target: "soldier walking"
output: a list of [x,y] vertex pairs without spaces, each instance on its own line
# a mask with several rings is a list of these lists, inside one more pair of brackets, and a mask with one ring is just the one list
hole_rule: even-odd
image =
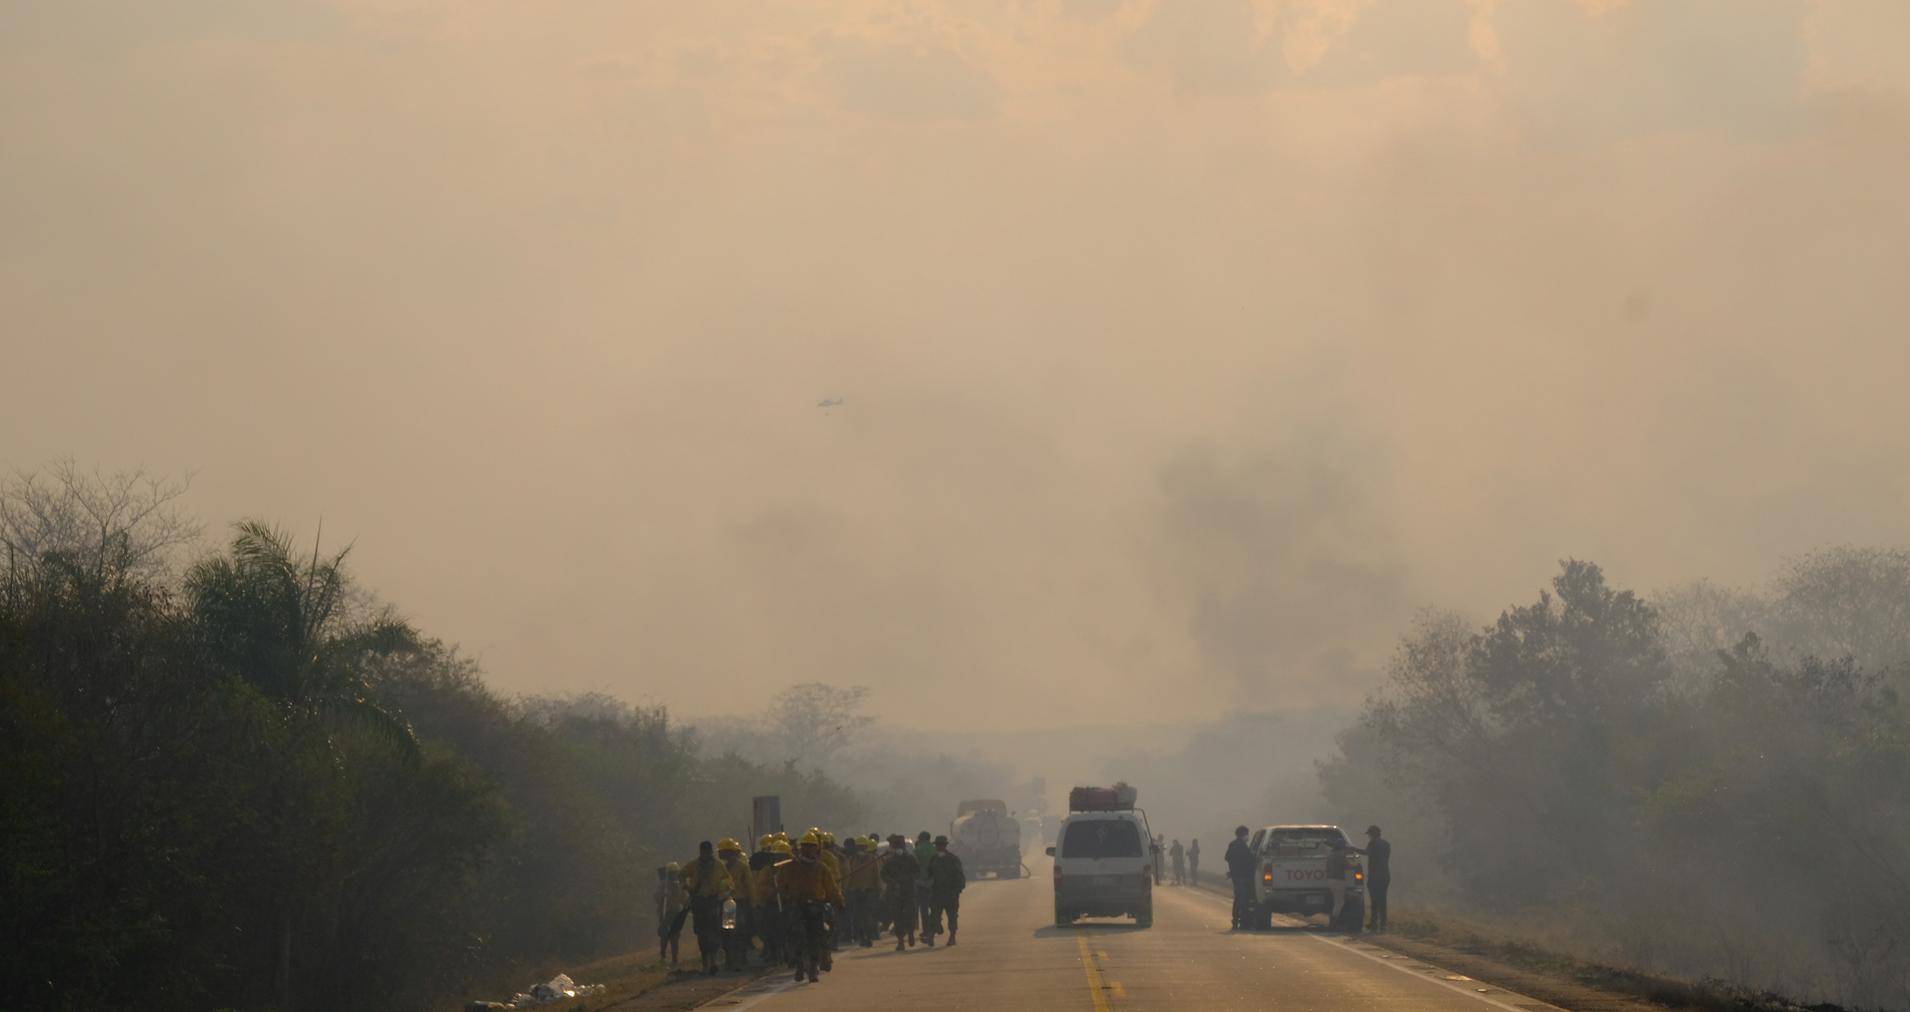
[[918,913],[916,902],[917,881],[921,872],[920,865],[905,838],[898,834],[891,838],[891,853],[885,860],[880,874],[887,894],[890,915],[893,920],[892,927],[896,940],[896,952],[915,944]]
[[960,895],[967,885],[961,859],[948,850],[949,839],[945,836],[939,836],[933,841],[936,853],[929,863],[928,876],[930,887],[930,918],[925,926],[926,944],[930,947],[935,946],[935,936],[941,932],[943,915],[947,916],[948,946],[955,946],[958,927]]
[[1185,851],[1180,841],[1177,839],[1172,842],[1169,852],[1173,882],[1177,887],[1186,885],[1185,864]]
[[1200,846],[1197,838],[1190,841],[1190,845],[1187,852],[1188,864],[1188,877],[1191,884],[1198,886],[1198,875],[1200,851]]
[[927,875],[928,865],[935,855],[935,851],[930,834],[926,829],[919,833],[914,846],[914,854],[919,868],[916,890],[917,922],[922,930],[926,930],[930,911],[929,885]]

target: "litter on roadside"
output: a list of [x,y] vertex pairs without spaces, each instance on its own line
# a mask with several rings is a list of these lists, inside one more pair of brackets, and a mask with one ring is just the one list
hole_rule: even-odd
[[531,1008],[569,999],[602,993],[606,989],[604,984],[578,985],[568,974],[560,973],[546,982],[533,985],[528,991],[515,993],[507,1002],[473,1001],[465,1005],[466,1012],[498,1012],[504,1010]]

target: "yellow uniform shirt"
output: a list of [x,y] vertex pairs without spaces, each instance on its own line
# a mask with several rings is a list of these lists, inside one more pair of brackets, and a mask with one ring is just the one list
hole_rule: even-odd
[[710,897],[723,898],[732,894],[734,884],[722,861],[712,858],[706,870],[700,858],[686,863],[682,866],[681,876],[684,889],[692,899]]
[[775,865],[778,892],[785,904],[809,901],[824,901],[846,907],[846,901],[833,871],[824,862],[790,859]]
[[878,858],[872,853],[858,852],[847,858],[847,869],[843,878],[844,888],[849,891],[872,891],[880,888]]
[[775,864],[767,864],[751,872],[752,897],[755,904],[764,905],[773,904],[776,897]]
[[736,857],[718,858],[730,878],[734,898],[741,902],[751,902],[753,898],[747,864],[743,859]]

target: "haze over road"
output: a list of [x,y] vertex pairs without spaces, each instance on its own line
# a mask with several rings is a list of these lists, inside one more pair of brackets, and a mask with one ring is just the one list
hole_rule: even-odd
[[1435,1012],[1549,1009],[1553,1006],[1468,979],[1448,981],[1449,973],[1351,938],[1324,933],[1283,917],[1271,933],[1230,932],[1226,898],[1202,889],[1159,888],[1155,891],[1153,928],[1139,930],[1128,920],[1089,919],[1064,929],[1053,924],[1049,864],[1041,860],[1028,880],[973,882],[964,895],[960,943],[956,948],[916,949],[897,955],[889,941],[837,955],[836,969],[817,984],[796,985],[780,972],[707,1008],[774,1010],[863,1008],[974,1009],[1360,1009]]

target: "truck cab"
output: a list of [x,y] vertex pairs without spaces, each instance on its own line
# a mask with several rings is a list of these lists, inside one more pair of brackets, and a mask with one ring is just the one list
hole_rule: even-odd
[[1338,826],[1323,824],[1266,825],[1252,835],[1248,845],[1257,857],[1255,927],[1270,928],[1274,913],[1306,916],[1331,913],[1332,898],[1327,876],[1328,856],[1335,841],[1346,846],[1345,901],[1339,922],[1332,925],[1334,929],[1356,934],[1362,927],[1365,907],[1365,870],[1359,855],[1351,851],[1352,843]]

